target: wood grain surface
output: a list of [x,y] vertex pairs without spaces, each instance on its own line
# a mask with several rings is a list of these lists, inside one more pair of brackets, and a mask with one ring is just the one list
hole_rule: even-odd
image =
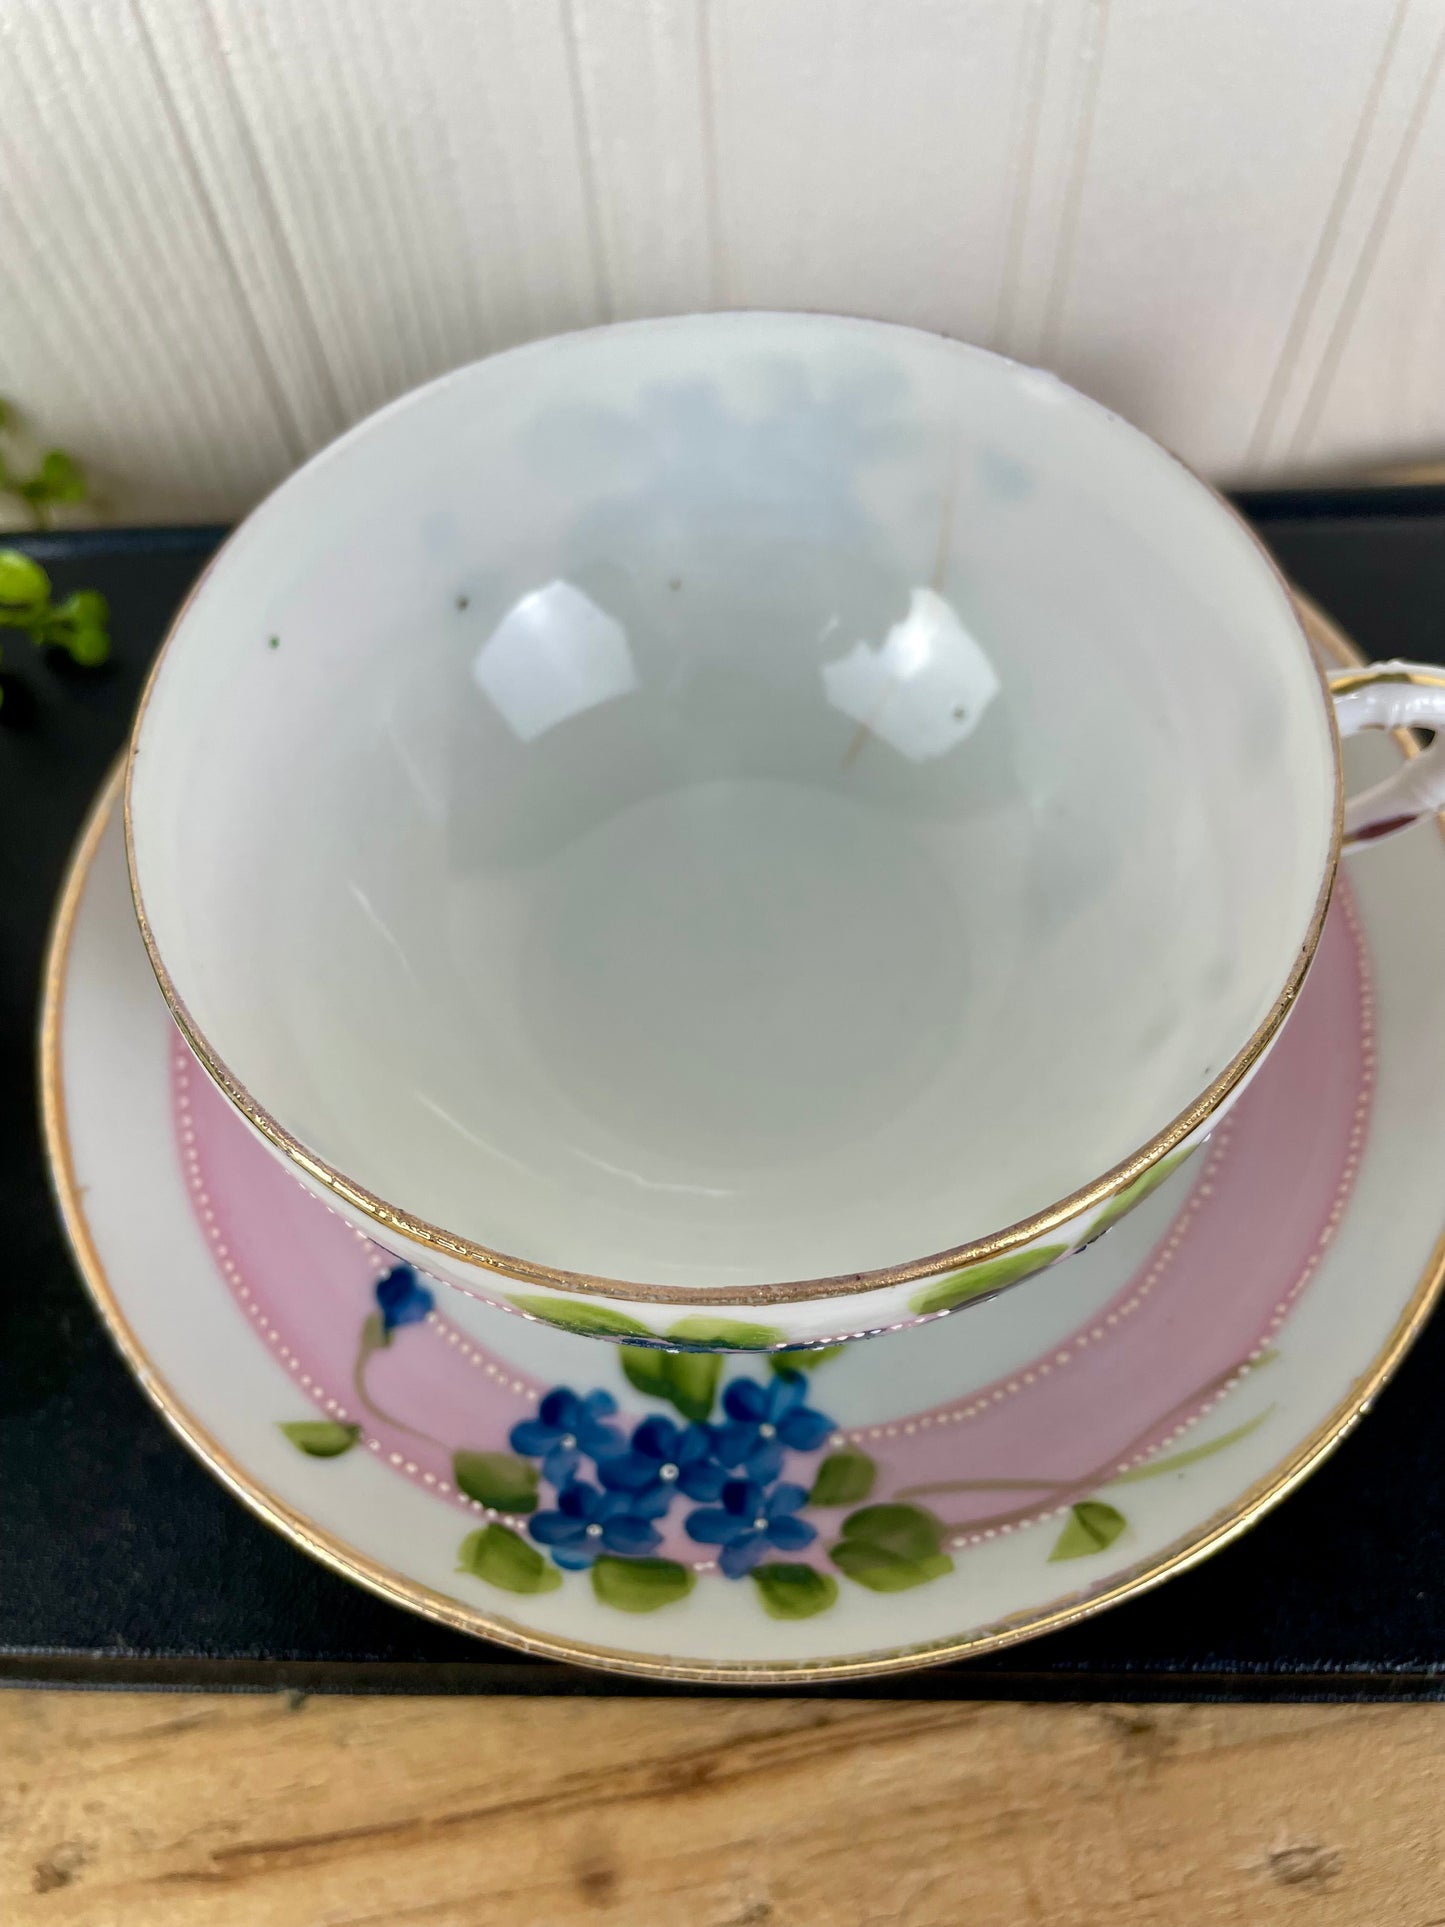
[[581,1927],[608,1921],[662,1927],[1148,1927],[1276,1927],[1443,1927],[1445,1916],[1445,1708],[1424,1706],[1275,1708],[970,1705],[878,1702],[230,1697],[0,1693],[0,1921],[16,1927]]

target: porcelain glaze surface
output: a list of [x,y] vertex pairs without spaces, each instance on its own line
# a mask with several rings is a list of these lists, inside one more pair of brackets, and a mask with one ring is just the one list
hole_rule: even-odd
[[[468,1241],[523,1261],[688,1298],[913,1265],[1042,1213],[1135,1156],[1212,1087],[1276,1010],[1310,936],[1332,849],[1334,749],[1324,696],[1285,589],[1245,528],[1162,450],[1053,379],[932,335],[829,318],[732,314],[630,325],[531,346],[468,368],[384,411],[293,477],[228,544],[178,626],[144,716],[132,781],[134,857],[152,937],[196,1031],[263,1110],[320,1165],[453,1239],[387,1238],[399,1255],[485,1292]],[[869,1304],[761,1318],[802,1339],[897,1322],[928,1278]],[[1032,1254],[1068,1249],[1091,1228],[1088,1212]]]
[[[600,1345],[432,1288],[331,1213],[258,1144],[189,1057],[155,989],[131,920],[115,816],[92,840],[60,928],[49,980],[44,1073],[50,1149],[72,1236],[95,1295],[152,1398],[235,1491],[310,1550],[385,1595],[458,1626],[547,1653],[678,1678],[784,1679],[882,1671],[1027,1636],[1150,1585],[1245,1525],[1331,1446],[1373,1396],[1432,1304],[1441,1280],[1438,1143],[1445,1126],[1445,1005],[1435,961],[1445,944],[1445,851],[1432,829],[1416,828],[1350,868],[1295,1016],[1249,1089],[1203,1153],[1083,1254],[969,1315],[807,1361],[741,1359]],[[1372,741],[1349,752],[1367,774],[1390,768],[1390,746]]]

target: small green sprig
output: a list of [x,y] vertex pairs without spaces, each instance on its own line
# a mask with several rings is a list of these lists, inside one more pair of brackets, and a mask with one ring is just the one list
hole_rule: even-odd
[[[83,501],[88,493],[88,483],[81,466],[63,450],[53,448],[45,452],[33,472],[23,475],[13,469],[4,449],[0,446],[0,493],[11,495],[23,503],[37,529],[51,526],[55,506]],[[14,428],[13,411],[0,399],[0,435]]]
[[[94,591],[77,591],[56,604],[47,572],[33,558],[14,548],[0,548],[0,626],[25,630],[37,646],[60,648],[82,667],[98,667],[109,658],[108,607],[105,597]],[[0,494],[9,494],[24,504],[37,529],[50,526],[56,505],[84,500],[89,488],[83,471],[71,456],[59,449],[47,450],[31,473],[19,474],[0,446]],[[14,429],[13,411],[0,399],[0,436]]]
[[38,646],[60,647],[78,665],[97,668],[110,657],[107,598],[95,591],[76,591],[59,603],[53,602],[50,579],[43,568],[32,558],[15,549],[0,549],[0,626],[24,629]]

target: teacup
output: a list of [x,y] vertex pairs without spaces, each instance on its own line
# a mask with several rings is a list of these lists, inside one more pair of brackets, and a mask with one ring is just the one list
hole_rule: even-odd
[[1092,1242],[1207,1136],[1277,1038],[1313,957],[1343,844],[1396,830],[1445,801],[1445,768],[1433,750],[1343,812],[1338,732],[1445,719],[1439,674],[1386,664],[1331,701],[1281,576],[1238,516],[1158,445],[1048,375],[916,330],[821,316],[732,313],[628,324],[536,343],[465,368],[380,411],[296,473],[231,536],[177,618],[141,706],[128,767],[127,838],[136,908],[158,980],[196,1055],[252,1126],[316,1193],[399,1258],[496,1305],[619,1341],[757,1349],[855,1338],[972,1303]]

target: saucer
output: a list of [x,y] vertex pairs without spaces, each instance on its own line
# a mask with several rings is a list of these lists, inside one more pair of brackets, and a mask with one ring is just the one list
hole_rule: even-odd
[[[1438,1146],[1445,1138],[1445,847],[1428,825],[1369,852],[1342,878],[1314,969],[1279,1046],[1204,1151],[1095,1246],[1022,1288],[933,1324],[822,1353],[759,1356],[627,1350],[498,1313],[395,1263],[307,1192],[249,1132],[186,1052],[151,978],[127,896],[116,780],[110,781],[81,839],[52,935],[42,1042],[47,1143],[66,1225],[92,1296],[143,1387],[184,1440],[243,1501],[305,1550],[384,1597],[461,1629],[550,1657],[677,1680],[779,1682],[876,1675],[987,1650],[1065,1625],[1158,1583],[1237,1535],[1311,1470],[1365,1411],[1428,1314],[1445,1276]],[[1385,771],[1399,752],[1378,738],[1349,748],[1352,781]]]

